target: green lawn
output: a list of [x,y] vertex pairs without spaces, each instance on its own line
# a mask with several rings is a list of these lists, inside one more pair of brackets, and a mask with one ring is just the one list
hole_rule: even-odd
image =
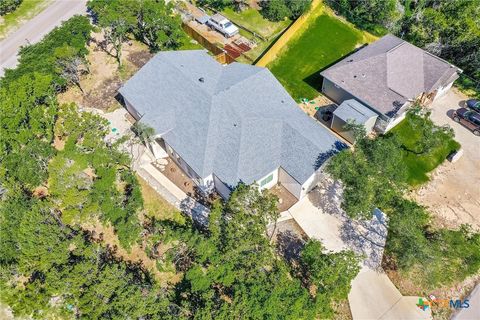
[[418,150],[422,137],[421,131],[417,129],[421,124],[413,117],[407,115],[406,119],[391,130],[391,134],[396,135],[404,147],[408,150],[403,150],[403,158],[408,169],[408,183],[413,186],[419,185],[428,181],[429,180],[428,173],[430,172],[442,163],[450,153],[460,148],[460,144],[443,132],[437,132],[438,140],[442,142],[437,146],[425,153],[419,154],[409,150]]
[[296,100],[300,100],[300,98],[307,98],[311,99],[318,95],[321,87],[321,80],[319,73],[321,70],[350,53],[356,46],[364,41],[364,34],[350,25],[334,17],[323,14],[310,21],[308,26],[299,38],[294,39],[288,44],[288,48],[281,53],[279,57],[267,66],[292,96]]
[[240,12],[235,12],[232,8],[227,8],[221,13],[234,23],[242,26],[252,31],[269,40],[273,36],[277,34],[287,27],[291,22],[290,20],[286,20],[278,22],[273,22],[266,19],[262,16],[258,10],[251,8],[245,10]]
[[9,33],[14,31],[23,22],[32,18],[39,13],[49,5],[53,0],[24,0],[20,5],[15,11],[11,12],[0,18],[0,40],[6,37]]

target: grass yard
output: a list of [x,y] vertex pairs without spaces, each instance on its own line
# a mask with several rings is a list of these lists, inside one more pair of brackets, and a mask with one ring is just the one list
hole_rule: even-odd
[[142,194],[144,201],[145,214],[150,217],[154,217],[159,220],[171,220],[183,224],[185,220],[180,211],[170,204],[164,199],[144,180],[141,177],[137,176],[139,182],[141,187]]
[[407,118],[391,130],[391,134],[396,135],[402,144],[407,150],[403,150],[403,158],[408,170],[408,183],[413,186],[416,186],[426,182],[429,180],[428,173],[432,171],[444,161],[450,153],[460,148],[460,144],[445,133],[440,131],[436,133],[439,143],[436,147],[432,147],[428,152],[420,154],[408,150],[416,150],[421,143],[421,139],[423,138],[421,131],[417,129],[420,124],[416,123],[416,119],[408,115]]
[[0,18],[0,40],[5,38],[9,33],[14,31],[21,23],[32,18],[39,13],[49,5],[53,0],[24,0],[15,11],[11,12]]
[[264,38],[271,40],[271,37],[276,35],[288,26],[291,22],[291,20],[287,19],[283,21],[275,22],[270,21],[264,18],[258,10],[251,8],[245,10],[240,12],[235,12],[232,8],[227,8],[221,13],[224,15],[230,20],[234,23],[242,26],[258,34]]
[[287,44],[287,48],[283,50],[277,58],[267,66],[292,96],[296,100],[303,98],[307,98],[312,99],[318,95],[321,89],[321,78],[318,73],[331,64],[342,58],[351,52],[359,45],[367,41],[364,33],[356,29],[350,25],[332,16],[325,14],[316,17],[312,16],[314,20],[306,22],[307,27],[299,37],[292,40]]

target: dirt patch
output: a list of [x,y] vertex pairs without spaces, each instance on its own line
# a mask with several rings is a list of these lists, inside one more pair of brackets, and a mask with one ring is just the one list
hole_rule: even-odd
[[74,102],[78,105],[85,108],[94,108],[106,111],[111,111],[122,106],[116,99],[117,93],[122,84],[127,80],[149,60],[152,56],[147,47],[138,41],[131,40],[123,44],[122,48],[122,67],[119,68],[118,64],[113,56],[106,52],[103,44],[104,38],[102,33],[93,33],[92,40],[89,45],[89,53],[87,57],[90,73],[83,77],[80,82],[83,92],[77,87],[71,87],[65,92],[60,94],[58,98],[61,103],[69,103]]
[[181,280],[181,275],[169,272],[162,272],[157,269],[156,260],[149,258],[145,251],[144,247],[137,244],[133,245],[130,251],[125,250],[120,244],[117,235],[116,235],[112,226],[104,226],[98,220],[83,224],[81,227],[90,233],[92,238],[97,241],[101,241],[111,249],[115,257],[127,262],[140,265],[143,270],[151,272],[162,287],[166,287],[170,284],[174,284]]
[[279,212],[282,212],[287,210],[295,204],[298,200],[295,196],[288,191],[284,186],[279,183],[269,189],[270,192],[278,197],[278,208]]
[[432,120],[438,125],[449,125],[455,131],[455,138],[462,146],[464,153],[460,160],[454,163],[446,161],[431,174],[429,182],[414,192],[410,195],[420,203],[428,207],[429,211],[435,216],[434,224],[441,227],[455,228],[464,223],[470,224],[476,229],[480,229],[480,197],[478,197],[478,186],[480,182],[480,172],[479,168],[480,162],[480,139],[466,128],[450,119],[453,110],[460,108],[468,97],[454,89],[432,104]]

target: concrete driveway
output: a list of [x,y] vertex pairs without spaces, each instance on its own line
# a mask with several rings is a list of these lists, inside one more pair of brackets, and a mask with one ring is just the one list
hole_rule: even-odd
[[480,319],[480,284],[477,284],[477,285],[472,292],[466,299],[470,300],[469,301],[470,307],[465,309],[462,309],[458,312],[453,315],[451,319],[454,320],[476,320]]
[[430,182],[417,191],[416,200],[429,207],[429,211],[435,215],[446,227],[456,227],[463,223],[468,223],[480,230],[480,199],[478,192],[480,181],[480,138],[460,124],[453,121],[451,115],[454,110],[464,106],[464,101],[469,98],[453,88],[444,96],[435,101],[431,107],[432,112],[431,119],[438,125],[449,125],[455,131],[455,139],[461,144],[464,153],[461,159],[454,163],[446,161],[432,173]]
[[14,68],[17,63],[17,54],[20,47],[30,43],[32,44],[38,42],[45,35],[51,31],[55,27],[61,24],[61,22],[67,20],[75,14],[86,14],[86,0],[55,0],[52,4],[32,19],[23,25],[16,31],[10,35],[0,43],[0,76],[4,75],[4,68]]
[[404,297],[383,271],[381,267],[382,256],[387,234],[387,222],[383,213],[379,210],[374,212],[373,218],[369,221],[356,221],[349,219],[340,207],[342,196],[341,185],[326,176],[319,186],[296,204],[288,211],[308,237],[320,240],[327,250],[337,252],[345,249],[349,249],[364,257],[361,270],[357,276],[352,282],[352,287],[348,297],[350,307],[353,319],[403,319],[407,320],[422,319],[431,319],[431,310],[423,311],[417,307],[418,297]]

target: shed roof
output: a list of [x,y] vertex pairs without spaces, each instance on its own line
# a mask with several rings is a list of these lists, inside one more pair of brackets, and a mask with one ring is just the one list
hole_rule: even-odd
[[362,102],[381,113],[389,117],[393,117],[402,105],[407,101],[416,99],[424,92],[431,92],[449,83],[457,78],[461,70],[447,62],[401,39],[389,34],[354,53],[320,73],[320,74],[351,94]]
[[373,117],[377,117],[379,115],[367,107],[357,101],[353,99],[349,99],[340,104],[340,106],[332,113],[337,117],[345,121],[352,120],[359,124],[364,124]]
[[224,66],[217,62],[203,50],[162,52],[155,56],[124,85],[119,91],[135,108],[142,116],[141,121],[153,127],[198,174],[205,178],[213,173],[226,184],[234,187],[240,180],[248,184],[257,181],[280,166],[300,183],[305,182],[326,159],[344,146],[336,137],[305,114],[288,94],[268,69],[238,63],[234,63]]

